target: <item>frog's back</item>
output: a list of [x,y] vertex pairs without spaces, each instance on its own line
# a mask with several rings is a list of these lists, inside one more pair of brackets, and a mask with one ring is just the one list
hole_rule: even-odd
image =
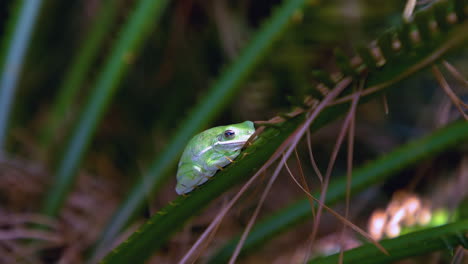
[[177,178],[181,177],[183,173],[189,170],[194,166],[197,166],[201,168],[205,167],[204,164],[205,161],[204,156],[209,155],[218,134],[222,132],[219,131],[223,131],[224,127],[216,127],[204,131],[194,136],[189,142],[183,153],[179,162],[178,167]]
[[208,154],[212,146],[213,138],[217,136],[212,134],[215,131],[204,131],[194,136],[189,142],[183,153],[178,165],[177,178],[178,182],[176,188],[177,193],[180,194],[187,193],[191,191],[197,186],[206,182],[209,177],[213,176],[216,171],[209,171],[205,170],[205,160],[203,156]]
[[194,136],[188,143],[183,153],[178,165],[176,193],[181,194],[190,192],[197,186],[202,184],[215,174],[218,169],[228,164],[239,155],[240,151],[241,145],[232,145],[231,149],[227,148],[215,148],[217,142],[224,140],[220,136],[228,137],[224,133],[229,132],[231,136],[237,135],[241,136],[243,140],[247,141],[247,138],[251,136],[255,130],[252,121],[246,121],[239,124],[215,127],[204,131]]
[[180,160],[179,165],[183,163],[188,163],[197,162],[200,158],[201,155],[207,151],[207,149],[211,147],[213,141],[212,138],[211,133],[204,133],[210,131],[204,131],[194,136],[189,142],[184,150]]

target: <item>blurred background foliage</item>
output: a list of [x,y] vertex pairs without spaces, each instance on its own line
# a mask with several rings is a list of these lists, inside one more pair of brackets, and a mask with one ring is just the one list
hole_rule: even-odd
[[[180,128],[181,121],[189,115],[194,105],[201,100],[228,64],[234,61],[263,23],[282,2],[278,0],[240,1],[214,0],[170,0],[158,20],[148,22],[151,32],[143,42],[141,50],[125,58],[129,71],[118,83],[118,89],[102,119],[80,166],[79,177],[60,215],[62,228],[77,228],[73,238],[80,237],[79,232],[88,232],[88,237],[69,260],[80,262],[86,259],[86,251],[98,238],[102,229],[132,186]],[[37,213],[47,195],[55,166],[62,156],[63,151],[96,80],[132,11],[139,1],[133,0],[103,1],[93,0],[73,1],[43,0],[19,78],[2,159],[2,175],[15,175],[0,178],[1,213],[5,216],[26,213]],[[266,120],[291,108],[291,98],[301,98],[310,93],[314,80],[312,72],[317,69],[333,72],[336,68],[333,51],[338,47],[351,57],[357,45],[370,42],[389,28],[398,24],[406,1],[335,0],[331,1],[308,1],[302,9],[295,12],[288,27],[243,83],[239,91],[209,126],[214,126],[250,120]],[[412,76],[386,95],[390,112],[385,116],[382,99],[376,99],[359,108],[354,159],[356,166],[390,151],[400,144],[422,136],[458,117],[454,107],[442,112],[450,104],[434,79],[427,71]],[[438,185],[450,185],[450,179],[442,180],[437,168],[456,168],[462,160],[463,150],[453,150],[434,158],[433,164],[426,162],[397,175],[380,187],[369,188],[363,199],[376,199],[375,206],[385,204],[395,191],[405,187],[414,180],[413,176],[423,173],[427,179],[419,182],[416,189],[426,195],[435,192],[445,196],[443,190],[433,191]],[[69,70],[77,64],[83,47],[100,20],[107,10],[107,18],[102,39],[95,44],[96,55],[85,68],[84,79],[78,86],[61,119],[54,123],[53,111]],[[162,250],[155,259],[159,263],[176,261],[213,217],[220,205],[220,200]],[[341,123],[332,123],[313,135],[314,152],[320,166],[324,169]],[[275,186],[274,192],[281,194],[267,202],[265,212],[271,212],[302,196],[285,174]],[[245,204],[235,210],[220,234],[220,241],[225,241],[244,226],[255,205],[255,199],[246,199]],[[148,210],[138,213],[139,222],[176,197],[174,176],[148,201]],[[22,1],[1,1],[0,6],[0,36],[6,36],[8,22],[14,12],[14,5]],[[63,246],[42,252],[38,258],[24,257],[32,262],[63,259],[69,247]],[[464,76],[468,76],[467,49],[447,57]],[[298,240],[296,246],[306,244],[303,240],[294,238],[305,228],[301,226],[280,241]],[[279,260],[289,258],[295,249],[294,245],[273,256]],[[305,170],[312,174],[305,146],[300,146]],[[338,156],[336,172],[343,173],[346,167],[345,154]],[[454,86],[454,90],[466,98],[467,91]],[[258,257],[263,258],[273,247],[259,252]],[[359,224],[366,223],[367,217],[354,219]],[[431,1],[424,1],[417,9],[431,5]],[[20,254],[11,249],[8,254]],[[175,175],[175,166],[170,173]]]

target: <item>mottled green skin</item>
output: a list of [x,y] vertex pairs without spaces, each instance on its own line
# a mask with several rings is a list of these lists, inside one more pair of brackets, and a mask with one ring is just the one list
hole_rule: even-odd
[[[195,187],[205,183],[208,179],[214,175],[218,169],[227,165],[240,154],[241,149],[249,138],[255,132],[254,123],[250,121],[246,121],[242,123],[224,126],[215,127],[204,131],[196,135],[190,140],[183,153],[178,165],[176,193],[180,194],[184,194],[192,191]],[[235,135],[231,138],[224,136],[227,130],[235,131]]]

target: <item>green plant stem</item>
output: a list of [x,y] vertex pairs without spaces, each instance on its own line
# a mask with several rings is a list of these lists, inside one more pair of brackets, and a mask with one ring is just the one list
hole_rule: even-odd
[[0,79],[0,153],[4,152],[8,126],[11,110],[15,96],[18,79],[20,75],[26,52],[30,43],[31,36],[42,4],[42,0],[17,0],[11,16],[7,24],[6,34],[4,36],[0,52],[1,52],[0,70],[1,74]]
[[97,15],[89,33],[85,39],[82,47],[71,62],[71,67],[65,76],[63,82],[58,89],[59,93],[52,107],[51,113],[49,117],[48,124],[43,126],[43,130],[41,136],[41,142],[43,146],[50,147],[51,141],[53,142],[53,135],[62,130],[66,124],[70,117],[70,112],[73,107],[75,98],[77,97],[77,92],[84,86],[84,81],[91,69],[92,64],[98,54],[99,48],[109,33],[109,29],[115,21],[120,1],[108,0],[102,2],[99,15]]
[[52,187],[44,203],[43,212],[48,215],[53,216],[57,215],[74,182],[77,169],[89,144],[98,124],[117,89],[119,82],[127,71],[130,65],[128,60],[138,52],[142,44],[160,17],[167,4],[168,0],[153,1],[155,0],[141,0],[136,3],[136,7],[129,17],[128,21],[124,26],[121,32],[120,37],[114,46],[94,86],[85,106],[75,129],[66,145],[64,153],[58,165]]
[[[465,235],[468,231],[468,220],[465,219],[457,222],[408,234],[392,239],[379,241],[380,243],[390,254],[386,255],[381,252],[372,244],[366,244],[360,247],[344,252],[343,263],[351,264],[355,263],[363,264],[388,263],[404,259],[409,257],[422,255],[434,251],[447,249],[451,250],[459,245],[467,246],[466,242],[467,240]],[[338,263],[339,254],[335,254],[330,256],[312,260],[309,264],[319,264]]]
[[[126,241],[120,245],[103,260],[107,263],[122,263],[136,259],[143,261],[166,242],[169,237],[193,216],[197,214],[212,201],[228,189],[243,181],[251,175],[275,152],[277,148],[303,121],[305,115],[299,115],[271,128],[267,128],[251,146],[245,150],[246,155],[224,170],[219,172],[216,177],[185,197],[180,197],[161,210],[155,215]],[[468,22],[461,20],[446,30],[438,34],[429,42],[422,42],[403,50],[399,50],[392,59],[387,60],[385,64],[373,71],[369,71],[366,77],[367,82],[362,94],[364,95],[359,102],[364,103],[378,95],[377,91],[381,91],[424,69],[434,63],[443,56],[461,46],[467,40],[468,36],[465,32],[468,27]],[[324,109],[311,126],[311,130],[314,131],[328,123],[347,110],[349,106],[349,99],[347,103],[334,105]],[[426,15],[433,9],[427,9],[415,15]],[[127,207],[127,213],[134,212],[134,208]],[[344,98],[336,101],[344,102]]]

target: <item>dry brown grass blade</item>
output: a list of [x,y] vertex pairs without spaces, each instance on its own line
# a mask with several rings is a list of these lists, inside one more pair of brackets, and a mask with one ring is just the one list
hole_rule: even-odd
[[210,232],[208,237],[200,247],[200,249],[196,254],[192,262],[193,263],[197,260],[203,251],[208,247],[209,243],[213,240],[215,235],[221,224],[221,221],[217,223],[212,232]]
[[57,229],[58,223],[57,221],[41,214],[27,213],[18,214],[14,214],[2,212],[0,212],[0,224],[2,225],[25,224],[29,223],[41,225],[53,229]]
[[412,15],[416,6],[417,0],[407,0],[404,10],[402,15],[404,20],[407,22],[411,21]]
[[465,87],[468,88],[468,81],[455,67],[445,60],[443,60],[443,64],[444,66],[460,84]]
[[[320,201],[323,203],[325,200],[328,186],[333,168],[341,145],[343,141],[350,123],[351,118],[348,111],[348,113],[343,124],[336,142],[331,155],[325,176],[320,197]],[[309,245],[313,244],[315,237],[317,233],[320,222],[322,207],[319,205],[315,222],[314,223],[314,227],[311,235]],[[353,102],[357,100],[356,93],[353,93]]]
[[449,85],[448,83],[436,65],[431,66],[431,70],[434,76],[438,82],[440,86],[450,99],[459,111],[461,115],[466,119],[464,120],[468,120],[468,116],[464,111],[462,107],[466,107],[465,105],[452,90]]
[[35,239],[56,243],[60,243],[62,242],[62,238],[54,233],[52,232],[40,230],[25,229],[21,228],[5,231],[0,231],[0,240],[26,239]]
[[360,95],[359,91],[356,95],[355,100],[353,100],[349,114],[350,119],[350,123],[348,129],[348,141],[347,170],[347,175],[346,198],[346,207],[345,214],[347,218],[349,211],[350,194],[352,176],[353,164],[354,141],[355,131],[355,120],[356,110],[358,102]]
[[[362,87],[364,82],[362,82],[359,90],[356,94],[355,100],[353,100],[349,113],[350,119],[350,124],[348,130],[348,140],[347,171],[346,193],[345,206],[345,219],[349,219],[349,211],[351,191],[350,192],[351,187],[353,164],[354,142],[355,128],[356,110],[358,101],[360,97],[360,92],[362,91]],[[343,243],[344,239],[343,238],[346,231],[346,225],[344,225],[340,236],[341,246],[340,248],[339,263],[343,263],[344,252],[344,248]],[[388,107],[386,107],[387,111],[388,114]],[[384,97],[385,101],[386,103],[386,97]]]
[[[293,174],[286,162],[285,161],[284,167],[285,165],[286,170],[293,180],[300,188],[302,190],[307,193],[310,193],[310,190],[307,188],[301,185],[293,175]],[[303,262],[304,263],[308,262],[306,261],[310,258],[311,246],[312,246],[309,242],[304,251]],[[306,197],[308,198],[312,208],[313,213],[314,211],[314,200],[309,196]],[[315,214],[314,212],[314,219],[316,219]]]
[[62,255],[58,261],[57,260],[57,264],[58,264],[79,263],[81,259],[80,258],[80,253],[83,249],[83,245],[79,244],[81,243],[76,243],[72,245],[71,245],[65,249]]
[[197,253],[204,244],[210,241],[207,240],[212,236],[212,232],[215,232],[224,217],[230,209],[234,204],[240,197],[252,184],[260,173],[257,172],[249,181],[243,185],[241,189],[233,198],[220,212],[195,243],[179,262],[180,263],[192,263],[196,260],[196,256],[200,253]]
[[310,126],[311,123],[326,106],[347,87],[352,80],[351,78],[345,78],[326,96],[318,106],[309,112],[306,121],[294,131],[276,151],[274,155],[278,153],[279,150],[283,150],[288,147],[286,153],[283,153],[283,157],[281,161],[278,165],[269,182],[256,209],[254,214],[251,218],[238,243],[229,263],[234,263],[237,258],[244,243],[255,221],[259,211],[268,193],[271,186],[276,179],[279,173],[283,166],[287,166],[286,162],[292,152],[296,147],[299,141],[303,136]]
[[384,93],[382,96],[382,100],[384,108],[384,111],[387,116],[389,113],[389,109],[387,97]]
[[300,159],[299,155],[297,151],[297,148],[294,148],[294,152],[296,160],[296,163],[298,167],[302,183],[305,189],[310,192],[310,188],[309,187],[306,179],[304,174]]
[[[252,136],[247,140],[246,145],[249,145],[250,146],[254,140],[260,133],[264,131],[265,127],[259,127],[259,128],[255,130],[254,134],[252,134]],[[256,121],[253,123],[257,124],[259,122],[263,122],[261,121]]]
[[[294,148],[294,151],[296,159],[296,163],[298,167],[301,180],[305,190],[309,192],[309,193],[311,192],[309,187],[305,176],[304,173],[298,153],[296,148]],[[311,209],[313,216],[315,216],[315,212],[314,203],[312,199],[309,199],[309,204],[310,202]],[[307,131],[309,131],[308,129]]]
[[[332,170],[334,166],[335,161],[341,145],[347,132],[351,122],[353,119],[356,109],[359,97],[360,97],[362,89],[364,82],[360,83],[359,91],[353,94],[353,98],[350,110],[348,112],[337,140],[334,147],[327,169],[325,176],[325,179],[322,186],[322,190],[320,198],[321,202],[324,203],[326,196],[327,189]],[[313,229],[309,240],[307,248],[310,249],[314,243],[320,222],[322,207],[319,205],[316,216]]]
[[350,121],[349,126],[347,130],[348,138],[348,142],[347,149],[348,147],[347,164],[347,175],[346,196],[346,202],[345,217],[347,218],[349,213],[349,209],[351,182],[352,178],[353,162],[355,127],[356,113],[358,103],[361,95],[362,89],[364,85],[364,80],[360,84],[359,90],[355,94],[354,92],[354,97],[347,117]]
[[460,246],[458,247],[457,247],[456,251],[451,261],[451,264],[461,264],[464,262],[462,262],[464,257],[468,251],[461,246]]
[[319,179],[321,184],[323,184],[323,176],[319,168],[318,167],[316,162],[312,151],[311,136],[310,130],[307,130],[307,135],[306,135],[308,151],[309,151],[309,155],[311,163],[316,174]]
[[[334,216],[343,223],[350,227],[352,229],[360,234],[372,243],[380,250],[384,253],[384,254],[389,255],[388,251],[381,245],[363,230],[342,216],[313,196],[305,190],[295,178],[291,172],[290,176],[293,180],[298,186],[305,194],[316,202],[327,211]],[[290,170],[287,171],[290,172]]]
[[283,160],[279,163],[268,183],[263,192],[259,202],[256,207],[255,210],[242,234],[242,235],[229,261],[229,264],[234,264],[237,258],[238,257],[248,235],[255,222],[267,196],[280,171],[282,167],[283,161],[285,164],[285,158],[283,155]]

